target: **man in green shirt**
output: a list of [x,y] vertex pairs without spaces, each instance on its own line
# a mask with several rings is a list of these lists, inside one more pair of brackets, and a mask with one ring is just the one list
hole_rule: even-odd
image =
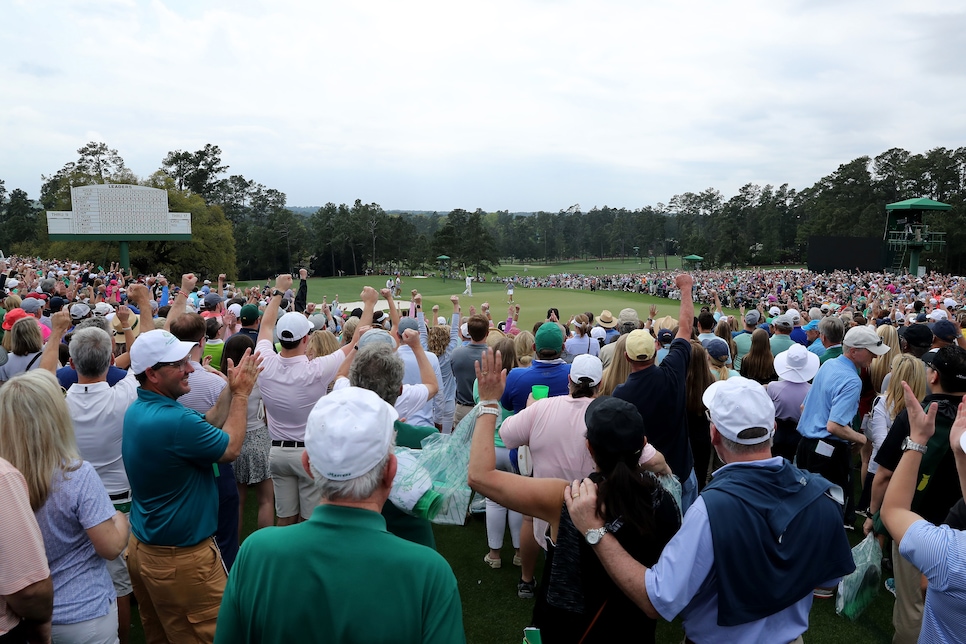
[[226,588],[217,625],[215,643],[364,642],[465,642],[457,581],[448,563],[434,550],[389,534],[380,511],[387,500],[398,464],[393,449],[395,409],[371,391],[349,386],[320,398],[307,419],[303,462],[323,497],[308,521],[282,528],[266,528],[253,533],[242,546]]
[[843,349],[842,344],[846,331],[844,323],[838,316],[829,316],[822,319],[819,324],[819,330],[822,343],[826,350],[820,358],[820,364],[824,364],[828,360],[836,358],[843,354]]

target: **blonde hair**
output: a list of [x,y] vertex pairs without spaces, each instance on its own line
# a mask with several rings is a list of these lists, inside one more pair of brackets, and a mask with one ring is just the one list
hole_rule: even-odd
[[522,330],[514,339],[514,343],[517,357],[517,361],[520,367],[529,367],[532,363],[534,355],[534,335],[530,331]]
[[14,294],[9,294],[3,301],[3,308],[8,312],[16,308],[20,308],[22,303],[22,299],[18,295]]
[[329,355],[340,349],[339,341],[331,331],[327,330],[316,331],[310,334],[306,349],[306,355],[309,360],[320,357]]
[[17,321],[6,335],[10,335],[10,344],[9,351],[17,356],[24,356],[33,353],[39,352],[43,346],[43,342],[39,323],[36,318],[31,317],[27,317]]
[[615,344],[613,356],[609,365],[604,371],[599,390],[599,395],[612,395],[616,387],[624,383],[631,372],[631,363],[625,359],[625,349],[627,334],[623,334],[613,343]]
[[351,342],[360,319],[354,316],[347,319],[343,325],[341,343],[343,346],[347,345]]
[[722,381],[729,379],[730,372],[725,362],[719,360],[706,351],[707,359],[711,373],[714,374],[716,380]]
[[877,328],[877,334],[882,340],[884,344],[890,346],[890,351],[883,355],[875,357],[870,368],[870,376],[873,389],[877,393],[881,392],[882,383],[886,375],[890,370],[894,359],[900,352],[898,333],[895,328],[890,325],[883,325]]
[[53,375],[47,371],[38,369],[11,377],[0,390],[0,455],[20,471],[26,480],[32,510],[37,511],[45,504],[51,492],[55,479],[81,466],[71,418],[62,391]]
[[892,375],[885,394],[885,407],[892,421],[906,407],[902,383],[906,382],[920,403],[924,399],[926,392],[926,376],[925,363],[920,359],[910,354],[900,354],[895,356],[891,364]]

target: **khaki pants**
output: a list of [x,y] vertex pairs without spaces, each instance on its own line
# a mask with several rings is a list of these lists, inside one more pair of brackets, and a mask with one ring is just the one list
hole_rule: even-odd
[[213,642],[218,614],[227,578],[227,573],[219,551],[213,538],[209,538],[194,546],[183,547],[157,546],[142,543],[132,533],[128,548],[128,567],[135,596],[138,601],[146,642],[150,644]]
[[915,644],[918,640],[921,629],[924,606],[924,600],[921,590],[921,572],[912,564],[900,555],[897,543],[893,541],[892,548],[892,559],[896,591],[896,598],[893,611],[893,624],[895,631],[892,644]]

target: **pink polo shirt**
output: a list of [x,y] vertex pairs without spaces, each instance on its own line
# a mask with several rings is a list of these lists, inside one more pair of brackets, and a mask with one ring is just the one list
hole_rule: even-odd
[[346,355],[341,349],[329,355],[310,360],[304,355],[286,358],[275,353],[271,342],[263,339],[257,343],[256,350],[263,358],[261,365],[263,369],[258,378],[258,383],[266,410],[269,433],[272,440],[287,440],[300,441],[304,440],[305,427],[308,416],[317,401],[326,393]]

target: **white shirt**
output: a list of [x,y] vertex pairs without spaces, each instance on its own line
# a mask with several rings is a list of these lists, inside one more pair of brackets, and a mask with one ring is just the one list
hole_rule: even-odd
[[[438,392],[434,398],[428,401],[407,418],[407,423],[412,425],[434,427],[437,419],[441,422],[445,395],[443,387],[442,376],[437,356],[431,352],[425,351],[425,355],[432,367],[437,380]],[[408,346],[402,345],[397,349],[397,353],[403,360],[405,367],[403,383],[413,385],[422,383],[418,364],[414,353]]]
[[[400,421],[415,425],[411,419],[418,413],[419,409],[425,405],[429,399],[429,395],[428,388],[422,384],[416,384],[414,385],[403,385],[402,392],[395,402],[394,407],[398,414]],[[350,387],[350,381],[344,377],[339,377],[333,386],[333,391]]]
[[126,376],[112,387],[105,381],[89,384],[74,384],[68,391],[65,399],[72,419],[78,448],[82,459],[91,463],[94,467],[108,493],[112,495],[127,492],[130,488],[121,454],[124,417],[128,408],[137,398],[138,382],[130,369]]

